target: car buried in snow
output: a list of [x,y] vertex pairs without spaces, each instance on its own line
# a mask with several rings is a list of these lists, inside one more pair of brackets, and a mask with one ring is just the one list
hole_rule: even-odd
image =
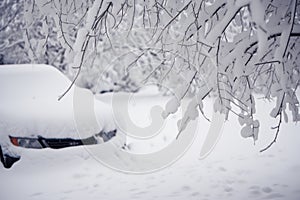
[[[0,155],[2,164],[6,168],[10,168],[14,163],[20,159],[22,148],[40,149],[47,148],[57,149],[85,145],[95,145],[115,139],[120,147],[125,144],[125,138],[118,133],[113,121],[111,110],[107,103],[97,100],[90,91],[73,85],[69,91],[60,99],[59,98],[67,89],[71,85],[71,81],[57,69],[48,65],[23,64],[21,65],[4,65],[0,66]],[[89,121],[96,121],[92,126]]]

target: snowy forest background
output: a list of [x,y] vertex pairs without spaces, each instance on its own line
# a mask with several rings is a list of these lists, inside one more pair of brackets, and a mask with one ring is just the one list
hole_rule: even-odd
[[[215,96],[214,110],[225,114],[227,120],[229,114],[238,116],[242,136],[257,140],[260,126],[259,120],[255,116],[256,111],[255,96],[271,101],[276,101],[276,105],[270,113],[270,117],[278,119],[278,124],[274,128],[274,139],[263,151],[275,142],[283,120],[296,122],[300,120],[298,98],[296,94],[300,79],[299,68],[300,39],[299,0],[264,0],[206,0],[200,1],[172,0],[120,0],[116,1],[96,0],[81,1],[77,0],[2,0],[0,4],[0,64],[25,63],[43,63],[55,66],[78,85],[90,89],[95,93],[101,93],[109,91],[136,91],[142,86],[150,82],[158,84],[167,95],[172,90],[173,96],[166,106],[164,117],[177,111],[184,97],[190,97],[188,109],[178,124],[179,131],[185,128],[187,123],[202,114],[206,118],[203,108],[203,99]],[[292,119],[288,119],[287,111],[291,113]]]

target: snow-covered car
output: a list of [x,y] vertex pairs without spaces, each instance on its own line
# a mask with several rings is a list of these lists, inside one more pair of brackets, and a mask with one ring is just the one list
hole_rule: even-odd
[[[22,148],[32,148],[37,149],[48,148],[52,148],[56,149],[81,145],[98,144],[111,140],[113,138],[118,138],[118,143],[121,147],[125,142],[125,138],[119,137],[116,127],[113,122],[111,110],[107,103],[102,102],[95,98],[89,90],[73,86],[64,97],[58,100],[72,82],[57,69],[48,65],[23,64],[21,65],[4,65],[0,66],[0,153],[1,161],[6,168],[10,168],[13,164],[20,159]],[[93,105],[80,105],[79,113],[74,108],[74,98],[75,90],[85,97],[90,95]],[[76,115],[87,121],[94,117],[97,124],[96,128],[86,127],[87,131],[82,131],[83,125],[78,126],[78,118],[76,122]],[[81,117],[80,109],[88,109],[92,107],[94,116],[87,116],[83,113]],[[89,126],[88,122],[85,126]]]

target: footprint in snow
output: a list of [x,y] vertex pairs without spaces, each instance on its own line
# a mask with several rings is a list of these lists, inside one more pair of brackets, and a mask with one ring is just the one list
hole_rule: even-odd
[[199,196],[201,194],[198,192],[192,192],[194,193],[191,193],[191,196],[195,197],[193,196]]
[[219,167],[219,171],[226,172],[227,170],[223,167]]
[[224,189],[225,192],[229,192],[228,193],[233,191],[233,188],[231,187],[226,186]]
[[188,191],[192,189],[188,186],[183,186],[182,189],[184,191]]
[[261,191],[260,186],[254,185],[250,187],[249,186],[250,191],[250,195],[253,196],[257,196],[261,195]]
[[250,193],[251,196],[257,196],[261,195],[261,191],[257,190],[251,190]]
[[249,189],[260,189],[260,186],[254,185],[252,186],[250,186]]
[[262,190],[263,192],[268,193],[272,192],[272,189],[269,187],[263,187]]
[[29,196],[33,196],[31,197],[35,196],[39,196],[43,194],[40,192],[36,192],[38,193],[34,193]]
[[72,178],[77,179],[87,176],[88,175],[84,174],[77,173],[72,176],[74,177]]

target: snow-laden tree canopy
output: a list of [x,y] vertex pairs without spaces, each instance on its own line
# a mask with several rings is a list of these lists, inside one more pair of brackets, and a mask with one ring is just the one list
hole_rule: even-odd
[[175,95],[166,106],[164,117],[177,111],[182,99],[187,96],[191,97],[189,106],[183,118],[178,124],[179,131],[184,128],[189,121],[198,117],[199,113],[204,115],[202,101],[209,96],[216,97],[214,109],[225,114],[227,119],[229,113],[237,115],[242,128],[241,133],[243,137],[251,137],[257,141],[260,123],[255,117],[256,108],[254,95],[259,94],[269,100],[274,99],[277,103],[269,116],[278,119],[274,140],[266,149],[275,142],[283,119],[288,122],[287,112],[291,112],[292,116],[290,120],[295,122],[300,120],[298,99],[296,93],[299,82],[300,26],[299,22],[300,1],[296,0],[163,0],[118,0],[114,1],[102,0],[31,0],[27,1],[15,0],[3,0],[0,4],[1,13],[0,32],[0,58],[2,63],[13,62],[27,62],[52,64],[70,75],[80,84],[98,93],[99,85],[110,84],[115,88],[134,90],[142,84],[153,80],[172,89]]

